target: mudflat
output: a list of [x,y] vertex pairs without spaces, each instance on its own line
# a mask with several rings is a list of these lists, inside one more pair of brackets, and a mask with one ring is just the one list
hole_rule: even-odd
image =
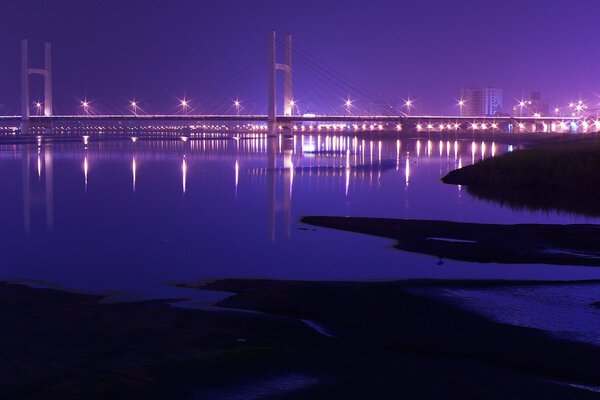
[[[409,289],[431,285],[494,285],[494,282],[400,282],[378,283],[302,282],[248,280],[223,280],[205,284],[188,284],[184,286],[231,292],[231,296],[219,303],[224,311],[187,310],[170,306],[177,300],[114,304],[99,303],[100,296],[70,293],[49,289],[38,289],[6,283],[0,284],[0,316],[4,324],[0,334],[0,392],[4,398],[46,399],[105,398],[242,398],[259,393],[281,399],[448,398],[508,398],[597,399],[599,394],[567,384],[600,385],[600,348],[554,338],[542,331],[497,323],[430,297],[416,294]],[[290,378],[300,385],[273,384]]]

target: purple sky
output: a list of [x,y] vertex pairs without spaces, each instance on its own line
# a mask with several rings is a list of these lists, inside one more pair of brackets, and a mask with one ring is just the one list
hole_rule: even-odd
[[[3,4],[0,28],[0,47],[4,56],[0,61],[0,114],[18,113],[19,85],[19,40],[24,37],[30,38],[32,64],[41,63],[43,40],[51,40],[54,48],[55,90],[55,113],[73,113],[80,99],[87,96],[99,112],[127,112],[127,101],[135,96],[148,112],[176,113],[177,99],[187,95],[198,113],[231,112],[233,99],[240,97],[247,112],[266,113],[266,57],[268,32],[272,29],[293,34],[296,48],[344,76],[344,81],[369,93],[368,99],[352,89],[346,90],[358,108],[367,109],[367,103],[376,98],[399,102],[409,96],[415,99],[418,113],[456,113],[455,101],[462,87],[491,85],[503,88],[505,107],[533,90],[540,90],[551,106],[582,97],[595,106],[599,101],[598,31],[595,17],[600,11],[600,1],[526,0],[483,1],[467,0],[359,1],[315,0],[293,1],[105,0],[101,1],[39,0],[9,0],[10,5]],[[330,81],[305,59],[295,57],[295,94],[302,112],[343,112],[343,89],[332,90]],[[32,84],[32,99],[39,97],[41,84]]]

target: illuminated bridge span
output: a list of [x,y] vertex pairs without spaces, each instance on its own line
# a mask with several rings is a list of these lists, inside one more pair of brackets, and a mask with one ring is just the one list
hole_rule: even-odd
[[[430,132],[462,132],[481,131],[518,133],[523,132],[600,132],[600,121],[577,117],[570,118],[558,117],[471,117],[449,116],[421,116],[391,115],[387,116],[367,115],[344,116],[334,115],[307,115],[303,116],[278,116],[274,126],[275,131],[289,130],[304,131],[337,130],[341,131]],[[31,116],[28,121],[33,133],[40,129],[50,128],[55,130],[70,129],[110,130],[114,128],[119,130],[134,129],[154,129],[161,130],[196,129],[208,131],[267,131],[270,118],[266,115],[72,115],[57,116]],[[0,122],[5,130],[20,130],[21,116],[2,116]]]

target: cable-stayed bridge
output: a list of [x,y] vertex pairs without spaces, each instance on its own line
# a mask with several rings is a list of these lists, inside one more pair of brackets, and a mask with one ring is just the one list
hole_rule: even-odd
[[[198,113],[184,98],[177,113],[161,114],[146,114],[135,100],[130,102],[127,112],[115,113],[97,112],[87,101],[83,101],[77,115],[56,115],[53,95],[51,46],[47,42],[45,46],[43,68],[32,68],[29,64],[28,42],[23,39],[21,49],[21,115],[0,116],[0,129],[31,133],[48,132],[76,127],[91,129],[112,125],[122,128],[164,127],[181,129],[194,128],[209,130],[222,129],[264,131],[275,134],[279,131],[295,130],[306,131],[334,130],[345,131],[462,132],[466,131],[517,132],[559,132],[600,131],[600,122],[578,116],[544,116],[526,117],[504,116],[411,115],[379,101],[377,96],[361,88],[301,50],[292,51],[292,36],[287,34],[283,42],[278,42],[275,32],[271,32],[266,52],[256,51],[254,56],[267,58],[267,63],[254,63],[266,67],[267,85],[267,104],[266,113],[242,113],[241,102],[236,99],[233,108],[220,113]],[[44,102],[30,103],[29,80],[34,73],[44,77]],[[299,88],[308,99],[314,99],[321,109],[329,112],[314,113],[307,105],[301,114],[298,102],[294,97],[294,89]],[[278,70],[283,72],[283,91],[278,90]],[[278,95],[281,91],[284,97],[279,103]],[[35,108],[35,116],[31,111],[32,104]],[[225,74],[235,74],[227,70]],[[297,63],[303,68],[296,68]]]

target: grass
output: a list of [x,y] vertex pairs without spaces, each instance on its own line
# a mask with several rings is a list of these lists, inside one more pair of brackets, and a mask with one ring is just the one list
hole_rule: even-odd
[[518,208],[556,210],[597,216],[600,215],[600,140],[594,137],[568,141],[560,141],[524,150],[519,150],[491,159],[484,160],[473,165],[451,172],[442,179],[444,183],[466,185],[470,193],[480,198],[492,200]]

